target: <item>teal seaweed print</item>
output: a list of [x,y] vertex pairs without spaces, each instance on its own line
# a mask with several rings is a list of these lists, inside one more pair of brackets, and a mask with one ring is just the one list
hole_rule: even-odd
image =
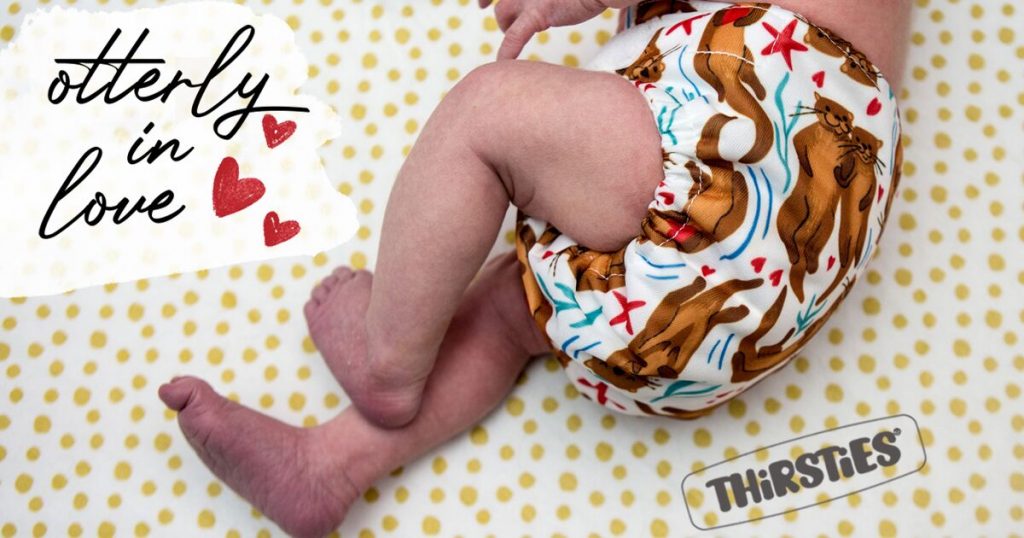
[[[662,395],[651,400],[652,403],[667,398],[676,396],[687,397],[698,397],[714,391],[721,387],[721,385],[710,385],[704,386],[704,384],[693,380],[677,380],[668,386]],[[702,386],[690,388],[692,385],[700,385]]]
[[[774,101],[782,121],[781,125],[777,122],[773,121],[774,132],[777,141],[775,148],[778,155],[783,164],[783,168],[786,173],[786,182],[784,186],[783,193],[788,192],[792,179],[792,170],[789,163],[789,151],[791,134],[797,122],[799,115],[792,115],[787,121],[787,116],[783,102],[782,95],[789,81],[790,73],[786,73],[775,93]],[[796,110],[800,110],[803,102],[797,101]]]
[[825,307],[825,305],[822,305],[815,309],[813,307],[817,297],[815,293],[811,298],[805,311],[797,313],[797,320],[796,318],[798,329],[796,334],[799,334],[804,331]]
[[590,312],[584,312],[576,297],[574,290],[565,284],[556,282],[555,287],[565,296],[567,300],[560,300],[553,297],[540,275],[535,273],[536,279],[540,286],[543,293],[554,306],[556,315],[565,311],[580,310],[584,317],[583,319],[572,324],[571,328],[579,328],[591,325],[600,317],[603,309],[600,307]]
[[[677,112],[683,107],[682,103],[675,97],[671,93],[673,87],[667,87],[665,93],[676,105],[669,111],[668,106],[663,106],[657,117],[657,122],[659,131],[662,135],[666,135],[670,138],[673,145],[678,144],[678,140],[673,128],[675,121]],[[666,122],[665,116],[668,111],[669,115]]]

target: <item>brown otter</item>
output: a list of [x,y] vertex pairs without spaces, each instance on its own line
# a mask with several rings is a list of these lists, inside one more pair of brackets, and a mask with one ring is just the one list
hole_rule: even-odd
[[657,411],[650,406],[640,401],[635,402],[637,406],[644,414],[655,416],[670,416],[668,417],[684,420],[689,420],[699,418],[708,415],[716,408],[727,400],[722,400],[721,402],[712,406],[694,411],[681,409],[673,407],[664,407]]
[[685,166],[694,181],[687,196],[689,200],[682,211],[667,211],[650,209],[642,224],[643,233],[642,240],[650,240],[659,245],[670,245],[683,252],[690,253],[698,252],[732,235],[742,224],[746,216],[748,197],[747,185],[743,175],[724,162],[711,162],[710,174],[693,161],[689,161]]
[[793,344],[785,345],[797,330],[791,328],[778,343],[759,347],[758,342],[777,322],[786,298],[787,288],[783,287],[774,303],[765,314],[758,328],[742,340],[732,359],[732,382],[744,382],[760,377],[769,370],[790,359],[816,334],[850,292],[855,280],[854,278],[847,284],[825,312],[806,327],[800,337]]
[[604,361],[596,358],[591,358],[584,362],[585,366],[598,376],[610,384],[618,388],[631,392],[635,392],[641,388],[651,387],[652,384],[649,378],[632,374],[617,366],[611,366]]
[[859,263],[863,254],[868,232],[870,211],[874,201],[877,187],[876,168],[881,167],[877,154],[883,142],[861,127],[855,127],[848,143],[843,146],[847,152],[855,156],[855,167],[850,183],[843,191],[840,199],[839,216],[840,220],[839,233],[839,250],[838,261],[839,269],[832,283],[819,298],[815,304],[821,304],[841,282],[851,267]]
[[602,252],[594,251],[578,245],[574,245],[562,252],[568,256],[568,265],[573,272],[577,282],[576,291],[596,291],[605,292],[625,286],[625,270],[624,259],[625,247],[613,252]]
[[849,136],[852,131],[853,115],[838,103],[815,93],[815,106],[798,113],[816,115],[817,121],[801,130],[794,138],[793,143],[800,164],[797,183],[779,210],[777,225],[779,235],[785,245],[792,265],[789,273],[791,290],[800,302],[804,302],[803,283],[806,274],[817,272],[819,255],[827,243],[834,228],[836,212],[842,192],[849,184],[855,171],[855,156],[849,154],[843,146],[849,143]]
[[[754,56],[745,43],[745,28],[754,24],[762,18],[770,4],[757,3],[753,4],[738,4],[716,12],[702,34],[695,57],[695,69],[698,75],[717,91],[719,102],[725,102],[735,111],[753,121],[755,134],[751,149],[739,161],[745,163],[757,163],[769,153],[774,141],[774,131],[771,121],[759,103],[765,99],[766,92],[754,69]],[[737,118],[724,114],[716,114],[707,121],[697,148],[697,156],[703,160],[723,160],[719,152],[719,138],[724,125]]]
[[664,28],[659,28],[652,37],[642,53],[632,64],[625,68],[615,71],[620,75],[624,76],[631,81],[651,83],[659,81],[666,67],[664,60],[665,56],[678,49],[678,45],[664,52],[658,48],[657,42]]
[[646,0],[638,4],[635,9],[635,24],[639,25],[662,16],[675,13],[689,13],[697,11],[689,2],[680,0]]
[[747,316],[750,310],[745,306],[724,307],[724,303],[737,292],[755,288],[763,284],[763,279],[743,280],[733,279],[707,290],[704,278],[698,276],[690,285],[667,294],[650,316],[645,326],[624,349],[614,352],[605,362],[635,375],[675,378],[683,371],[692,355],[711,330],[718,324],[735,322]]
[[[543,333],[546,334],[546,326],[553,314],[553,309],[545,297],[529,265],[527,256],[529,252],[538,241],[532,228],[525,224],[526,215],[520,211],[517,215],[517,230],[516,253],[522,272],[522,279],[530,312]],[[551,236],[546,238],[550,240]]]
[[877,82],[879,75],[877,68],[868,60],[866,56],[854,48],[851,43],[837,36],[826,28],[812,25],[810,30],[805,34],[804,41],[820,52],[835,57],[845,57],[846,59],[839,70],[858,83],[877,88]]

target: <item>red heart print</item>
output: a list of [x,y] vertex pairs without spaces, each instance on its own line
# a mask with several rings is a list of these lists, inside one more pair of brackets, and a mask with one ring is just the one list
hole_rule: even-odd
[[877,115],[881,110],[882,106],[880,102],[876,96],[869,104],[867,108],[867,115],[872,116]]
[[668,237],[672,239],[678,244],[682,244],[691,237],[696,234],[696,228],[689,224],[680,225],[673,221],[669,221]]
[[301,228],[297,221],[291,220],[281,222],[277,213],[273,211],[266,214],[263,225],[265,242],[266,247],[271,247],[289,240],[293,237],[298,234]]
[[295,131],[298,125],[293,121],[286,121],[278,123],[272,114],[265,114],[262,121],[263,128],[266,142],[269,148],[273,149],[290,138]]
[[880,202],[883,196],[884,190],[884,189],[880,184],[878,187],[878,200],[876,201]]
[[824,83],[825,77],[825,71],[820,71],[812,76],[812,81],[814,81],[818,88],[822,88]]
[[715,269],[706,265],[701,268],[702,275],[706,277],[710,275],[715,273],[716,271]]
[[827,270],[831,270],[836,260],[835,256],[830,256],[827,265]]
[[780,283],[783,272],[781,269],[773,272],[768,276],[773,286],[777,287]]
[[753,8],[747,7],[736,6],[727,8],[722,17],[721,26],[727,25],[749,15],[753,10]]
[[219,166],[214,178],[213,193],[213,205],[215,213],[218,217],[224,217],[245,209],[260,199],[265,194],[265,186],[259,179],[253,178],[239,179],[239,167],[237,161],[231,157],[225,157]]
[[675,197],[673,193],[669,192],[659,192],[657,196],[661,196],[664,200],[664,205],[670,206],[675,202]]
[[766,257],[759,257],[751,260],[751,264],[754,269],[756,273],[760,273],[764,266],[766,262]]

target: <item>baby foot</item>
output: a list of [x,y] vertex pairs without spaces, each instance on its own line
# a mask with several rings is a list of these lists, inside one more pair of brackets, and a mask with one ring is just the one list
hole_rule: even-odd
[[345,267],[338,267],[314,289],[304,309],[311,338],[333,374],[355,406],[363,416],[381,426],[396,427],[409,423],[418,412],[423,388],[428,372],[417,374],[405,371],[387,373],[371,367],[368,352],[365,315],[369,304],[373,277],[368,271],[354,271]]
[[361,370],[367,358],[365,326],[365,313],[369,303],[372,284],[372,274],[367,271],[354,271],[346,267],[339,267],[314,288],[308,301],[304,307],[304,312],[311,337],[333,375],[349,394],[355,387],[353,372]]
[[159,396],[170,409],[177,411],[180,428],[190,444],[212,472],[290,535],[304,537],[319,537],[329,534],[341,523],[349,507],[359,497],[359,491],[345,473],[340,447],[330,445],[307,430],[290,426],[230,401],[217,394],[206,382],[193,377],[177,377],[159,388]]

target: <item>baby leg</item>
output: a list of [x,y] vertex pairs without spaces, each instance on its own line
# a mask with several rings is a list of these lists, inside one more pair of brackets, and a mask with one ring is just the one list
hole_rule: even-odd
[[[345,362],[342,385],[356,407],[371,421],[389,428],[406,424],[415,416],[441,341],[464,291],[491,249],[510,201],[529,215],[544,219],[593,250],[615,250],[640,233],[640,224],[657,184],[663,179],[660,136],[647,103],[632,84],[615,75],[524,61],[504,61],[475,69],[448,94],[429,120],[401,170],[386,208],[379,256],[366,318],[364,358],[346,340],[327,337],[311,325],[313,338],[328,362]],[[322,309],[344,309],[347,305],[327,300]]]
[[[205,382],[189,377],[178,378],[160,388],[160,398],[177,413],[183,434],[212,472],[292,536],[323,536],[336,528],[358,496],[383,475],[425,453],[475,424],[503,399],[530,356],[546,352],[548,344],[534,322],[524,301],[519,265],[513,254],[490,262],[466,292],[441,345],[437,365],[424,390],[423,409],[411,423],[400,429],[383,429],[371,423],[352,406],[324,425],[309,429],[293,427],[219,396]],[[342,325],[363,327],[362,314],[368,301],[368,274],[351,275],[334,284],[335,288],[350,288],[344,292],[353,315],[338,320]]]

